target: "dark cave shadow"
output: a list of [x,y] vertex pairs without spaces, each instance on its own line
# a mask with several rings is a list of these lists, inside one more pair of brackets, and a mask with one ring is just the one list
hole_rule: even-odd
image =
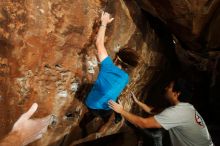
[[14,47],[9,40],[8,40],[4,38],[0,35],[0,47],[1,45],[0,53],[0,57],[4,57],[8,58],[11,54],[12,50]]
[[75,98],[76,98],[80,101],[84,103],[86,98],[88,95],[94,84],[90,83],[84,83],[82,84],[81,84],[75,94]]

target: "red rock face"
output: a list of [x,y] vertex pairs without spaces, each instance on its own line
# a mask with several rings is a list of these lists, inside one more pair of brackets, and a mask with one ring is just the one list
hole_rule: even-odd
[[[52,145],[58,145],[63,140],[63,136],[70,134],[65,140],[66,145],[73,142],[77,143],[102,136],[115,133],[119,130],[124,121],[117,125],[112,124],[113,117],[106,123],[102,123],[104,126],[96,125],[98,118],[89,125],[93,125],[87,129],[93,129],[87,139],[81,139],[78,125],[84,114],[87,110],[83,102],[92,84],[95,80],[99,70],[94,43],[96,33],[99,26],[99,19],[101,10],[105,10],[111,13],[115,19],[113,23],[108,26],[106,35],[106,46],[111,57],[114,58],[115,52],[121,47],[128,46],[137,51],[142,61],[141,65],[137,68],[133,70],[132,79],[128,87],[123,93],[121,97],[126,109],[130,109],[132,104],[129,94],[131,89],[138,94],[142,91],[143,85],[140,78],[146,77],[142,81],[148,82],[155,70],[148,70],[145,66],[159,66],[160,61],[163,56],[159,53],[152,51],[152,47],[147,44],[149,42],[158,48],[159,46],[155,34],[149,26],[145,26],[148,30],[149,37],[144,38],[139,28],[144,26],[142,22],[140,10],[136,3],[128,1],[125,2],[121,0],[115,1],[108,1],[94,0],[90,1],[82,0],[69,0],[63,1],[59,0],[55,1],[50,0],[46,1],[16,1],[8,0],[0,3],[0,128],[1,126],[0,136],[3,137],[10,129],[17,118],[30,107],[33,102],[39,103],[39,108],[34,117],[42,117],[51,114],[56,115],[56,119],[50,127],[48,131],[43,138],[33,144],[41,146]],[[71,139],[71,135],[76,138]]]
[[[42,117],[53,113],[56,117],[49,129],[42,139],[32,144],[38,146],[72,145],[94,139],[104,136],[117,133],[123,125],[123,120],[118,124],[113,124],[114,118],[113,114],[106,124],[99,118],[94,119],[85,127],[89,135],[83,139],[81,134],[83,131],[79,126],[80,121],[88,111],[84,104],[84,100],[97,76],[99,70],[99,66],[97,58],[97,51],[94,44],[96,34],[100,24],[100,15],[102,10],[109,12],[115,19],[107,28],[105,43],[108,50],[109,55],[114,59],[116,53],[120,48],[129,47],[137,51],[140,57],[140,63],[138,67],[132,70],[130,75],[131,79],[128,86],[119,97],[126,109],[131,110],[133,102],[129,95],[131,90],[138,96],[142,95],[146,86],[148,86],[154,75],[159,75],[161,73],[161,69],[166,67],[166,58],[163,52],[167,52],[156,33],[150,26],[147,20],[144,20],[140,8],[141,7],[164,22],[170,30],[176,37],[176,51],[180,59],[187,64],[194,64],[200,67],[202,65],[206,71],[209,60],[201,55],[206,47],[205,53],[209,54],[211,50],[220,47],[218,39],[219,33],[218,29],[219,19],[219,0],[207,1],[209,0],[193,0],[189,1],[173,0],[166,1],[158,0],[139,0],[137,5],[136,1],[124,0],[56,0],[38,1],[28,0],[24,1],[4,0],[0,1],[0,129],[0,137],[3,137],[11,128],[16,119],[30,107],[34,101],[40,105],[34,117]],[[205,44],[200,44],[200,40],[207,40]],[[190,58],[199,59],[194,62],[190,62]],[[179,40],[185,44],[186,48],[182,47]],[[216,57],[215,53],[211,53],[212,56]],[[198,51],[194,55],[193,51]]]

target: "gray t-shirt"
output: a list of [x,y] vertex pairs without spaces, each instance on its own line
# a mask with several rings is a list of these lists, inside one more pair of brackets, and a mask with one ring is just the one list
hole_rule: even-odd
[[173,146],[213,146],[213,144],[209,133],[205,123],[201,116],[200,115],[191,104],[181,102],[176,105],[168,108],[159,114],[154,116],[158,123],[164,128],[169,131],[170,136]]

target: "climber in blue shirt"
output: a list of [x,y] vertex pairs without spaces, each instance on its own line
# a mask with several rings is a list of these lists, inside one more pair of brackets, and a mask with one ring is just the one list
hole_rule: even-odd
[[118,99],[117,98],[128,83],[129,79],[129,77],[127,73],[119,68],[115,65],[114,64],[109,56],[108,55],[101,63],[100,71],[99,73],[96,81],[92,89],[88,95],[86,99],[86,105],[91,109],[97,109],[106,110],[110,110],[110,109],[107,104],[109,100],[113,100],[115,101]]
[[[105,121],[109,119],[107,118],[111,115],[112,111],[108,106],[108,101],[110,100],[117,101],[118,96],[119,96],[128,83],[129,81],[129,77],[128,72],[138,65],[138,57],[136,53],[133,49],[127,48],[123,48],[118,51],[115,58],[114,63],[108,54],[104,44],[105,31],[106,31],[107,24],[111,23],[114,19],[115,18],[111,18],[109,13],[105,12],[103,12],[101,18],[101,24],[97,35],[96,44],[97,49],[98,53],[98,58],[101,64],[99,73],[97,79],[94,84],[85,101],[86,105],[91,112],[88,113],[92,113],[94,117],[95,116],[101,116],[101,118]],[[81,121],[80,126],[84,119],[87,121],[85,118]]]

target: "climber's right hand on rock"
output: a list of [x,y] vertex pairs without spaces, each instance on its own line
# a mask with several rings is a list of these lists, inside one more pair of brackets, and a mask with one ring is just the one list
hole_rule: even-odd
[[109,23],[111,23],[114,19],[115,18],[111,18],[110,14],[106,12],[103,11],[101,17],[101,22],[103,26],[105,26]]

